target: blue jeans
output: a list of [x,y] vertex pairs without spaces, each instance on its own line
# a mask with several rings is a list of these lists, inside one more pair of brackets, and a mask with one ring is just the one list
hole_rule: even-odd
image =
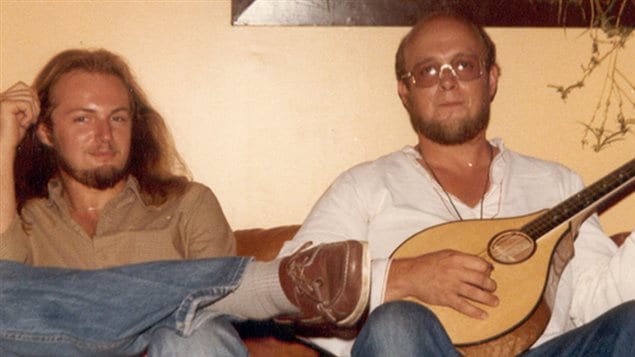
[[173,329],[166,327],[161,327],[155,330],[150,341],[147,353],[149,357],[164,357],[185,356],[189,357],[216,356],[248,357],[249,353],[240,336],[232,324],[232,320],[226,316],[222,316],[209,319],[199,326],[187,337],[181,336]]
[[[179,344],[179,338],[200,335],[193,332],[200,327],[202,331],[214,329],[214,339],[234,339],[232,343],[214,345],[219,355],[227,351],[224,347],[238,345],[238,355],[246,353],[236,333],[222,314],[203,308],[236,289],[251,258],[239,257],[226,257],[213,259],[146,263],[101,270],[79,270],[48,268],[36,268],[8,261],[0,261],[0,356],[128,356],[142,353],[151,342],[157,344],[148,350],[150,354],[159,355],[167,348],[167,356],[174,343]],[[161,336],[165,337],[169,343],[163,343]],[[215,355],[213,349],[207,355]]]
[[[410,302],[401,301],[387,303],[373,310],[353,346],[352,356],[460,356],[453,346],[439,321],[431,311],[422,305]],[[618,306],[589,323],[560,336],[524,353],[522,357],[567,356],[602,356],[635,356],[635,301],[630,301]]]

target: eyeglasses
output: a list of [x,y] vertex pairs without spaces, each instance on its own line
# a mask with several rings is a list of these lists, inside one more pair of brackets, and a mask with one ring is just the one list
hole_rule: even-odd
[[464,55],[453,58],[449,63],[442,64],[432,60],[422,62],[415,65],[412,71],[408,72],[401,76],[401,80],[409,78],[414,85],[419,88],[425,88],[433,86],[439,83],[442,74],[445,69],[449,70],[455,78],[461,81],[471,81],[480,78],[483,73],[483,63],[476,56]]

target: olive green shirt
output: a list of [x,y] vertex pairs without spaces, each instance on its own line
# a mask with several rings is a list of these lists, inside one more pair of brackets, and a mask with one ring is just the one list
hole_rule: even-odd
[[49,198],[31,199],[24,207],[21,215],[17,217],[6,232],[0,235],[0,259],[16,261],[36,266],[47,266],[86,269],[93,269],[158,260],[176,260],[235,255],[236,245],[232,231],[213,192],[206,186],[193,182],[189,184],[184,193],[159,206],[147,206],[141,198],[137,181],[133,178],[129,178],[123,191],[106,205],[100,214],[95,234],[92,238],[71,218],[68,205],[62,195],[62,185],[58,179],[51,179],[48,185]]

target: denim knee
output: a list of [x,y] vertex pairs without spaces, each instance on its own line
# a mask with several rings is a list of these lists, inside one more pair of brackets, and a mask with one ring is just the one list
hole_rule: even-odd
[[635,356],[635,319],[635,301],[630,301],[617,306],[592,321],[546,342],[530,350],[523,355],[524,357],[539,356]]
[[238,333],[227,318],[221,316],[209,320],[200,326],[196,328],[190,336],[183,337],[178,335],[175,330],[164,328],[157,329],[153,334],[148,350],[148,357],[186,356],[190,357],[215,356],[248,356],[247,350]]
[[624,321],[619,322],[628,325],[635,325],[635,300],[633,300],[622,303],[612,310],[618,319]]
[[439,323],[437,317],[426,307],[416,303],[405,301],[396,301],[383,304],[373,311],[366,324],[377,324],[385,328],[389,326],[398,329],[405,329],[409,330]]
[[403,335],[404,331],[419,331],[420,333],[416,340],[426,339],[432,342],[441,339],[448,339],[447,335],[436,315],[429,309],[423,305],[417,303],[405,301],[396,301],[384,304],[377,308],[370,316],[366,324],[376,325],[381,328],[389,331],[383,331],[384,334],[389,333]]
[[441,355],[448,356],[457,354],[438,318],[426,307],[416,303],[404,301],[396,301],[383,304],[374,310],[369,316],[354,345],[352,353],[356,356],[402,356]]
[[608,312],[610,322],[607,325],[607,332],[623,336],[631,339],[631,341],[635,340],[635,300],[620,304]]

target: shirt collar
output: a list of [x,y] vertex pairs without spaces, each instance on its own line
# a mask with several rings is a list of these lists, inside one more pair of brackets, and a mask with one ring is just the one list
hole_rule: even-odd
[[[493,161],[497,162],[499,157],[505,157],[508,155],[507,150],[502,139],[500,138],[494,138],[489,140],[490,144],[497,148],[499,151],[499,156],[498,154]],[[415,146],[410,145],[406,145],[402,150],[406,155],[416,160],[422,159],[421,155]]]
[[[499,152],[494,158],[490,169],[492,184],[500,184],[504,175],[506,164],[509,160],[509,152],[506,148],[502,139],[503,138],[494,138],[489,140],[490,144],[497,148]],[[408,145],[401,150],[404,154],[415,162],[417,167],[420,166],[417,161],[422,159],[421,155],[415,147],[416,146]],[[428,175],[427,171],[423,170],[426,175]]]
[[[117,205],[124,204],[134,200],[139,200],[145,207],[145,203],[141,197],[140,186],[137,179],[131,175],[129,175],[124,188],[111,202],[116,202]],[[56,206],[68,208],[68,204],[63,198],[63,186],[60,178],[56,176],[50,179],[47,185],[49,197],[49,203]]]

